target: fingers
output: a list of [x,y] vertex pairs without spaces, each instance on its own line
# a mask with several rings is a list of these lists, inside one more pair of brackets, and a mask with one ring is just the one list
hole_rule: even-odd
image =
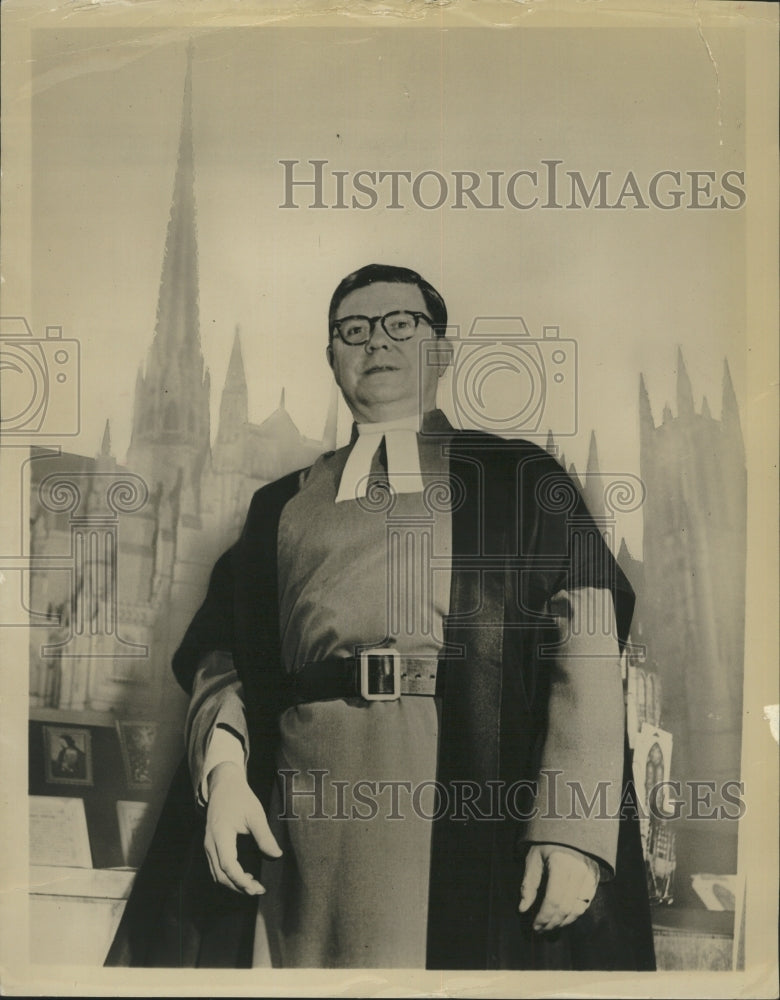
[[569,874],[561,865],[548,861],[548,876],[546,889],[543,900],[533,924],[534,931],[550,931],[556,929],[567,914],[571,902],[568,883]]
[[583,900],[579,902],[565,918],[561,920],[557,927],[562,928],[572,923],[580,917],[588,909],[589,903]]
[[236,841],[236,833],[226,825],[222,828],[217,828],[213,834],[208,830],[204,841],[204,845],[212,877],[217,882],[225,887],[238,892],[253,895],[263,894],[266,890],[255,878],[241,867],[237,860]]
[[210,789],[204,846],[213,880],[225,887],[238,892],[253,895],[263,894],[265,890],[261,883],[242,867],[237,857],[237,836],[248,832],[253,835],[261,850],[273,857],[279,857],[282,853],[268,825],[262,805],[246,783],[245,777],[236,771],[225,770]]
[[594,897],[598,887],[598,876],[594,876],[589,866],[584,872],[581,880],[575,891],[574,902],[568,915],[561,920],[559,926],[563,927],[572,923],[588,909]]
[[262,806],[257,802],[257,808],[249,809],[246,819],[248,828],[261,851],[270,857],[279,858],[283,853],[270,829]]
[[520,894],[519,912],[525,912],[534,904],[544,871],[544,865],[541,851],[538,845],[532,845],[526,857],[525,868]]
[[216,842],[219,866],[218,873],[218,881],[229,888],[251,895],[260,895],[265,893],[265,888],[249,873],[240,866],[237,859],[235,837],[231,841]]
[[550,932],[570,924],[585,912],[593,899],[598,885],[598,875],[594,865],[589,858],[576,852],[544,848],[539,848],[547,869],[547,878],[543,900],[534,920],[533,929],[538,932]]

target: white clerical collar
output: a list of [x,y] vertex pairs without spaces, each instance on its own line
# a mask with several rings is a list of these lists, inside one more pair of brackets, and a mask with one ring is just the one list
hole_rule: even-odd
[[419,430],[421,425],[421,417],[418,413],[412,415],[381,422],[368,422],[355,424],[357,430],[359,435],[372,434],[385,434],[388,432],[396,430],[413,430],[416,434]]
[[423,486],[417,437],[421,422],[419,413],[389,421],[356,424],[357,435],[343,471],[336,502],[359,499],[366,496],[372,460],[384,438],[386,447],[388,479],[389,484],[396,493],[413,493],[422,492]]

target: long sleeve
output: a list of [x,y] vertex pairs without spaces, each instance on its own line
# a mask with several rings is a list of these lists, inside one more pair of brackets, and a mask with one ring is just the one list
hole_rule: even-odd
[[205,599],[195,615],[173,659],[173,670],[180,684],[191,695],[185,725],[185,741],[192,783],[198,804],[205,805],[207,795],[205,781],[210,770],[220,761],[231,760],[245,764],[248,758],[248,737],[242,687],[233,663],[234,621],[233,617],[234,589],[233,559],[235,550],[230,549],[221,556],[212,570]]
[[216,764],[230,760],[245,767],[248,759],[249,742],[242,686],[234,667],[230,654],[216,650],[203,658],[194,675],[191,700],[185,724],[185,738],[191,778],[198,803],[205,806],[207,800],[206,781],[209,773]]
[[624,708],[618,644],[614,627],[612,596],[608,590],[585,588],[556,593],[550,608],[564,641],[552,666],[546,736],[543,747],[535,818],[530,821],[523,838],[529,842],[563,844],[593,856],[614,875],[617,848],[619,807],[622,791]]
[[210,576],[206,597],[193,618],[173,658],[172,669],[179,683],[186,692],[192,696],[195,676],[204,658],[217,650],[232,654],[234,639],[234,591],[235,587],[233,568],[234,548],[226,551],[217,561]]
[[[172,661],[173,673],[190,698],[186,742],[193,786],[203,802],[203,778],[216,759],[249,760],[250,745],[247,733],[258,739],[260,752],[254,755],[260,774],[259,783],[265,789],[270,741],[261,737],[271,729],[271,717],[279,709],[274,674],[279,655],[272,635],[278,627],[278,603],[276,597],[276,542],[274,532],[266,528],[274,524],[283,505],[296,490],[301,475],[297,472],[255,492],[240,538],[217,561],[211,574],[205,599],[194,616]],[[251,668],[252,678],[239,674],[241,662],[268,665],[266,672]],[[249,727],[246,720],[245,705],[260,706]],[[228,737],[240,743],[240,754]],[[258,654],[257,643],[266,653]]]

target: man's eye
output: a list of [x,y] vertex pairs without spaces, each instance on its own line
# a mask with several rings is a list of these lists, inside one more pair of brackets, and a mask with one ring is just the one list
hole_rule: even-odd
[[363,324],[352,324],[344,327],[344,332],[345,336],[350,337],[355,337],[360,336],[363,332]]
[[392,332],[405,332],[411,329],[413,326],[412,322],[408,319],[398,319],[390,322],[389,326]]

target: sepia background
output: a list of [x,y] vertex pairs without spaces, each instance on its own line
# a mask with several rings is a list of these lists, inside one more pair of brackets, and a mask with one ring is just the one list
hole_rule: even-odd
[[[311,177],[310,159],[328,160],[326,171],[490,171],[543,170],[551,158],[591,183],[599,171],[610,171],[612,201],[630,170],[642,189],[657,171],[745,170],[745,50],[738,32],[686,23],[657,28],[495,30],[428,27],[251,28],[211,30],[78,29],[33,31],[31,43],[31,308],[26,318],[45,370],[54,375],[57,327],[78,375],[78,410],[52,380],[40,427],[17,441],[33,445],[22,473],[21,511],[31,572],[18,570],[21,611],[30,622],[29,792],[41,887],[31,896],[33,961],[100,963],[180,752],[184,698],[170,675],[170,657],[202,596],[210,565],[238,533],[252,491],[347,439],[350,424],[324,359],[327,300],[342,275],[371,260],[415,267],[443,292],[460,337],[480,317],[521,317],[534,341],[556,326],[576,364],[576,424],[549,379],[544,416],[531,431],[575,477],[638,594],[631,649],[622,666],[638,787],[649,778],[721,782],[740,779],[747,499],[744,435],[747,360],[746,211],[690,208],[690,187],[681,208],[563,209],[423,209],[407,195],[404,209],[387,208],[386,186],[373,209],[309,208],[309,190],[297,190],[298,209],[286,209],[282,159],[297,160],[300,177]],[[737,864],[738,822],[670,820],[643,827],[659,960],[662,969],[739,969],[743,892]],[[87,839],[91,859],[70,888],[50,889],[51,871],[70,867],[48,824],[69,822],[76,855]],[[68,736],[91,757],[67,780]],[[488,404],[500,410],[514,386],[499,373]],[[27,337],[18,319],[3,329],[6,353]],[[616,503],[609,486],[628,481],[634,496]],[[83,800],[85,825],[68,820],[72,798]]]

